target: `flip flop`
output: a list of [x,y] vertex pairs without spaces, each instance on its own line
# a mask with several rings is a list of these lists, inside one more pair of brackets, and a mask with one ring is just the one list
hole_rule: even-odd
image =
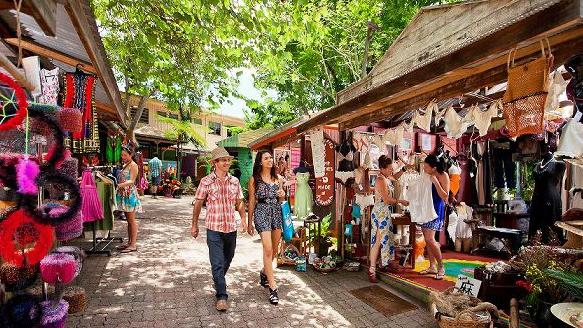
[[437,270],[431,269],[426,269],[421,271],[418,273],[421,275],[433,274],[437,274],[438,273]]
[[434,278],[436,280],[443,280],[445,275],[445,271],[443,270],[439,270],[436,274]]
[[119,250],[123,250],[129,247],[129,245],[125,244],[124,245],[120,245],[116,246],[116,249]]
[[134,249],[126,248],[122,250],[121,249],[120,253],[125,254],[135,252],[137,252],[137,248]]

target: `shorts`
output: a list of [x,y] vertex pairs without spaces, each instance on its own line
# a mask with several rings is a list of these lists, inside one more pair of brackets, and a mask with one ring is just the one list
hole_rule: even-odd
[[152,185],[157,186],[159,185],[161,181],[161,177],[159,176],[152,176]]
[[258,233],[269,231],[273,231],[279,229],[281,230],[283,222],[281,208],[279,204],[277,204],[274,206],[270,204],[261,204],[261,203],[256,206],[254,214],[254,221],[255,227]]

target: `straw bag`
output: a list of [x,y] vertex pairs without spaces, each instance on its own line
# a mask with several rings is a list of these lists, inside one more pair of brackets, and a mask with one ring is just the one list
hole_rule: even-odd
[[507,63],[508,73],[508,86],[503,98],[503,113],[509,133],[509,137],[517,137],[524,134],[541,134],[544,130],[543,122],[544,114],[544,107],[548,91],[548,81],[549,70],[552,65],[553,59],[547,38],[548,54],[545,50],[544,42],[540,40],[542,56],[532,61],[519,65],[515,65],[514,61],[517,49],[512,49],[509,54]]

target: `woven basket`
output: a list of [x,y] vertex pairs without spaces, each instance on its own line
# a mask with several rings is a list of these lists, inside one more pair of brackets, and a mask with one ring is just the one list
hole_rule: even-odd
[[68,314],[74,314],[83,312],[86,307],[88,299],[85,290],[81,287],[67,287],[63,294],[63,299],[67,301],[69,304]]
[[[481,318],[477,316],[474,312],[467,310],[460,312],[455,318],[438,314],[437,314],[437,318],[439,327],[444,328],[489,328],[493,327],[493,322],[489,314],[488,315],[487,319]],[[432,313],[439,313],[435,304],[431,303],[431,309]]]
[[526,134],[540,134],[544,132],[544,105],[547,97],[547,93],[541,93],[526,97],[503,104],[503,116],[506,122],[506,126],[510,137],[517,137]]

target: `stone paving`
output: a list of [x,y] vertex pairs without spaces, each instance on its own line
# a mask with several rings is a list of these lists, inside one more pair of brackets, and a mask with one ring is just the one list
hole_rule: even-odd
[[[191,205],[192,198],[154,200],[144,196],[144,213],[140,214],[138,252],[129,254],[114,254],[110,257],[104,256],[92,256],[87,259],[77,284],[85,288],[90,299],[85,313],[69,317],[68,327],[293,327],[437,327],[427,310],[421,308],[387,318],[350,294],[350,290],[370,285],[364,272],[356,273],[340,271],[325,275],[312,271],[299,273],[287,268],[276,269],[276,276],[279,286],[281,302],[277,307],[268,304],[266,291],[258,285],[258,274],[261,264],[261,247],[257,236],[241,235],[238,240],[237,252],[227,276],[230,308],[226,313],[219,313],[214,308],[214,297],[204,227],[201,221],[201,236],[196,240],[190,237]],[[114,235],[125,236],[126,223],[118,220]]]

